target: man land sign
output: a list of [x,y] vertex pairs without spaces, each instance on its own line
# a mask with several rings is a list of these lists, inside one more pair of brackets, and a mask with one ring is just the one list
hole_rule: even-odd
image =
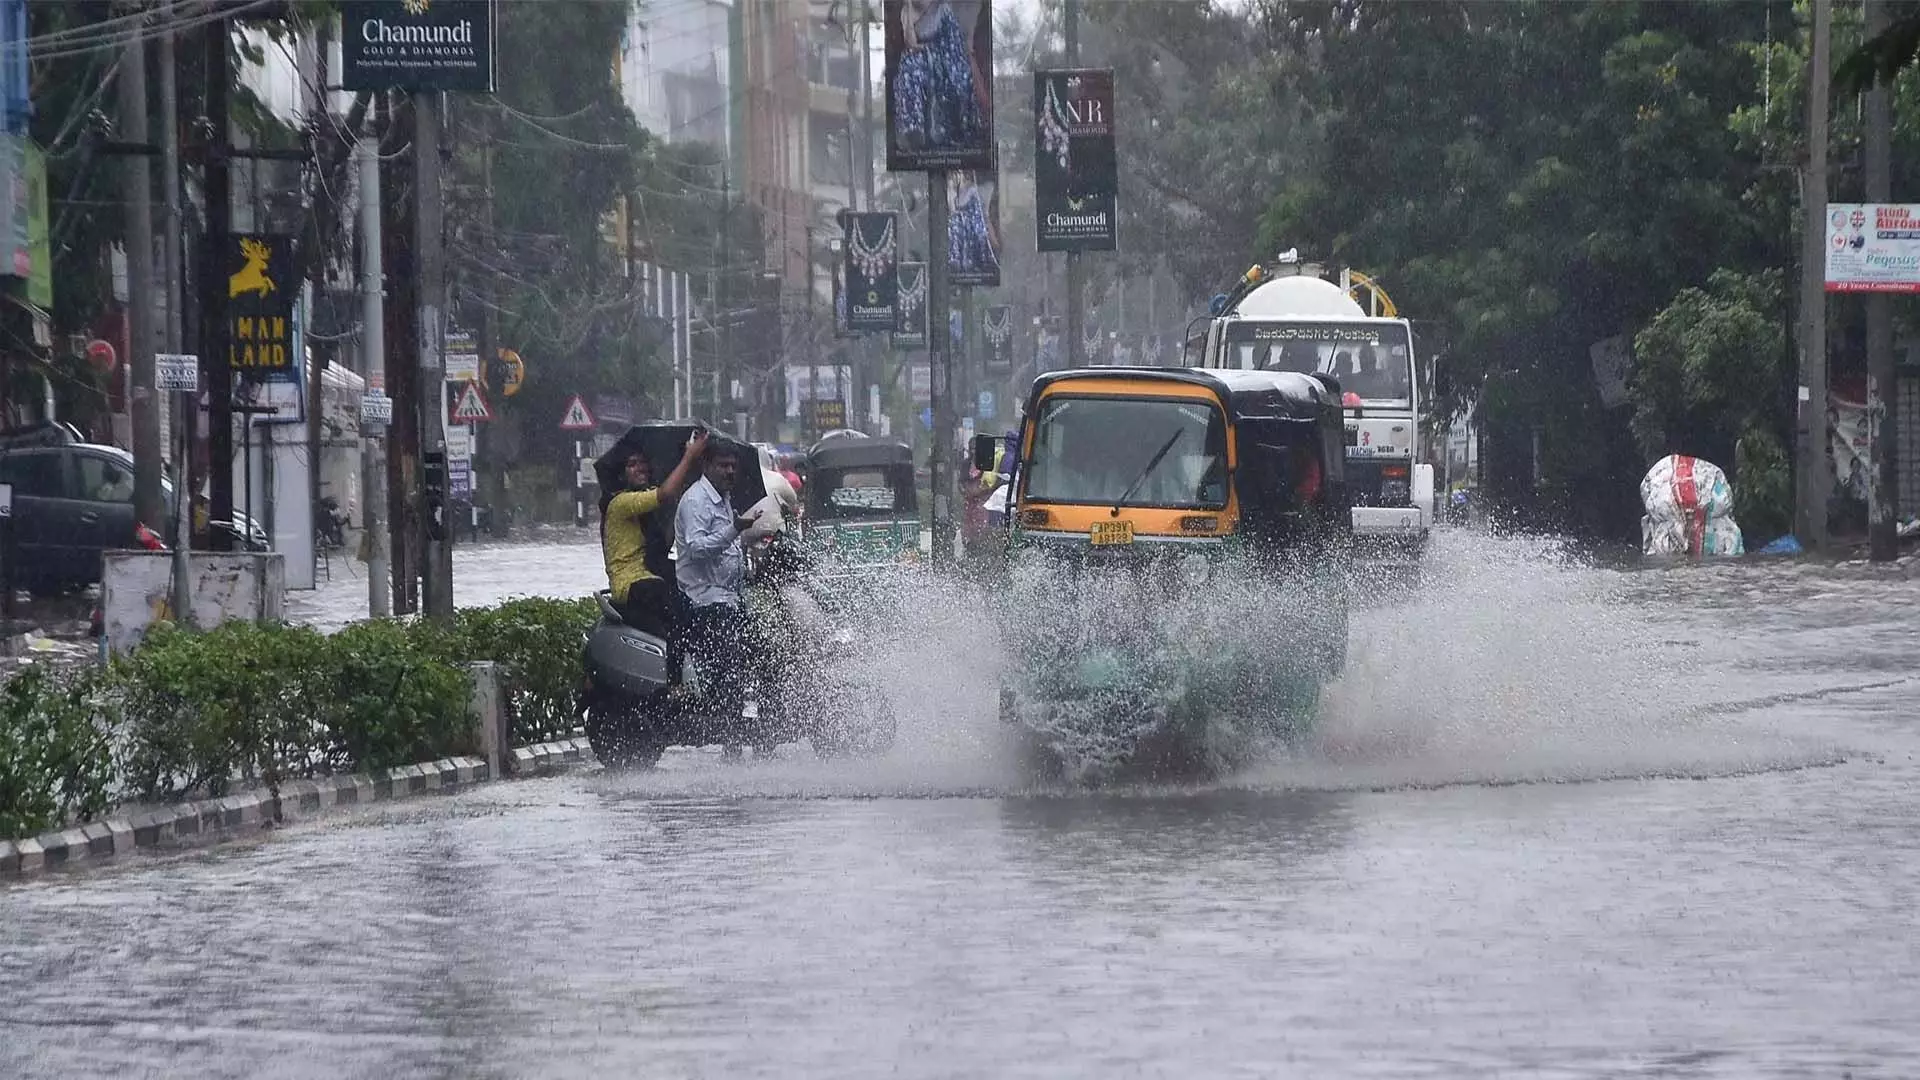
[[1828,204],[1826,234],[1826,290],[1830,292],[1887,292],[1920,293],[1920,204]]
[[494,90],[494,0],[342,0],[342,85],[349,91],[390,89],[490,93]]
[[250,234],[230,236],[227,257],[228,367],[241,374],[265,374],[290,371],[295,367],[293,298],[301,286],[295,272],[291,238],[287,236]]

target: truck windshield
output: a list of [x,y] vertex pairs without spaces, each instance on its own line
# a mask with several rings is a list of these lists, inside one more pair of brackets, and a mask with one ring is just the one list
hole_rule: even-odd
[[1230,324],[1228,331],[1229,366],[1253,370],[1275,370],[1331,374],[1339,381],[1343,395],[1353,395],[1363,402],[1411,405],[1413,375],[1410,336],[1405,326],[1395,323],[1327,323],[1241,320]]
[[1220,508],[1226,503],[1225,420],[1218,407],[1197,401],[1061,396],[1048,397],[1039,411],[1031,460],[1027,464],[1026,498],[1044,502],[1107,505],[1124,505],[1163,508]]

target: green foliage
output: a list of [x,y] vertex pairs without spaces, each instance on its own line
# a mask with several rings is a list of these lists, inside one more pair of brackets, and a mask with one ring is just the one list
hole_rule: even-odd
[[328,764],[333,771],[386,769],[470,750],[469,683],[463,671],[454,665],[431,632],[389,620],[373,620],[348,626],[327,639],[329,695],[323,709]]
[[37,665],[24,668],[0,686],[0,837],[30,836],[76,818],[87,819],[102,813],[109,805],[113,773],[102,681],[92,673],[63,677]]
[[29,667],[0,686],[0,836],[27,834],[104,812],[116,796],[162,801],[218,796],[255,783],[275,791],[286,779],[328,773],[377,770],[474,751],[467,663],[486,659],[499,663],[515,740],[530,743],[574,733],[583,633],[594,617],[593,602],[535,599],[460,611],[452,626],[381,619],[355,623],[330,636],[302,627],[231,622],[204,633],[157,625],[135,652],[105,668],[60,673]]
[[1647,459],[1680,452],[1729,465],[1742,529],[1757,536],[1779,535],[1790,516],[1791,484],[1780,424],[1786,377],[1786,340],[1778,313],[1783,302],[1781,277],[1776,270],[1747,275],[1721,269],[1712,274],[1705,288],[1685,288],[1635,337],[1634,435]]
[[115,666],[114,678],[122,689],[129,730],[125,772],[130,786],[145,797],[161,799],[225,795],[234,783],[258,780],[271,785],[318,769],[323,710],[329,707],[334,684],[329,674],[329,639],[310,629],[231,621],[202,634],[171,627],[157,628],[133,655]]
[[460,610],[453,636],[454,653],[463,662],[488,659],[498,663],[516,740],[525,744],[571,735],[579,726],[577,702],[584,675],[581,653],[583,633],[597,615],[594,601],[523,598],[491,608]]

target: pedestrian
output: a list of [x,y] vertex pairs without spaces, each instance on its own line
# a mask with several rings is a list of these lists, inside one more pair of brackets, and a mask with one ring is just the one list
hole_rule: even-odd
[[743,706],[747,664],[743,622],[744,552],[742,537],[756,522],[758,514],[737,514],[730,503],[740,461],[736,447],[716,439],[705,448],[702,477],[683,495],[675,515],[675,536],[679,550],[677,581],[685,605],[687,650],[697,660],[703,691],[715,703],[716,713],[736,728],[723,740],[728,757],[738,757],[742,734],[737,730]]

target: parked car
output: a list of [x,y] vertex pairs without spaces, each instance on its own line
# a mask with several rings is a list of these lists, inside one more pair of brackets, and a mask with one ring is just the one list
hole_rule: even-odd
[[[130,452],[110,445],[69,442],[54,445],[0,446],[0,482],[13,485],[12,551],[0,556],[12,558],[14,585],[36,593],[50,593],[100,582],[105,551],[138,548],[134,507],[134,462]],[[257,521],[236,512],[229,527],[247,550],[270,551],[270,539]],[[167,505],[172,506],[173,484],[163,477],[162,492]],[[162,536],[169,532],[168,522],[149,522],[148,527]]]

